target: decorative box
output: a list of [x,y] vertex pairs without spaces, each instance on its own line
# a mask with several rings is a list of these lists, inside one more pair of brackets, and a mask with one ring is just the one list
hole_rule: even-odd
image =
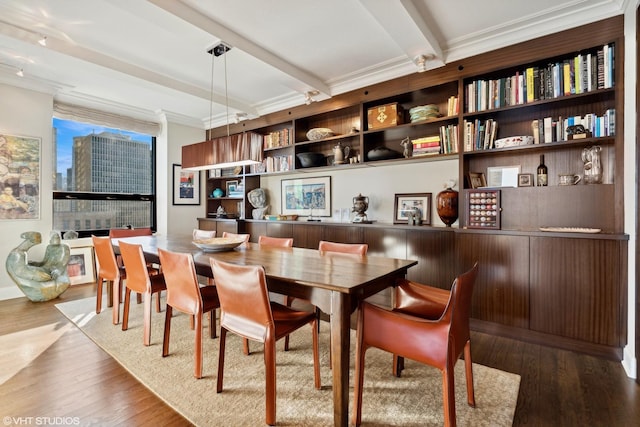
[[467,228],[480,229],[500,229],[500,217],[501,211],[500,194],[500,190],[487,188],[481,189],[465,190],[466,195],[467,217]]
[[397,103],[391,103],[369,108],[367,112],[368,130],[395,126],[403,123],[403,107]]

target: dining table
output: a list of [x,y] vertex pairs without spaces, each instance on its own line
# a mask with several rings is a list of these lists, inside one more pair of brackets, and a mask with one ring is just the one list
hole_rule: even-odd
[[418,263],[414,260],[400,259],[369,255],[365,256],[329,252],[297,247],[287,248],[267,246],[249,242],[235,248],[223,251],[205,252],[193,244],[191,236],[171,236],[153,235],[112,239],[115,251],[120,240],[141,245],[146,259],[151,262],[159,263],[158,249],[192,254],[197,274],[208,277],[213,277],[210,265],[210,258],[241,265],[262,265],[265,269],[269,291],[307,300],[329,316],[330,322],[334,426],[347,426],[349,405],[349,368],[351,315],[361,301],[395,284],[397,279],[406,277],[407,270]]

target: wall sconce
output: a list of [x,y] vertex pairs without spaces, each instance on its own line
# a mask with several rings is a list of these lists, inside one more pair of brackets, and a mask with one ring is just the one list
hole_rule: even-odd
[[317,90],[313,90],[305,92],[305,104],[308,105],[309,105],[316,100],[313,99],[313,97],[318,96],[320,92]]
[[433,59],[435,57],[432,55],[419,55],[414,58],[414,62],[415,64],[418,68],[418,72],[424,72],[427,70],[426,66],[426,62],[429,60]]

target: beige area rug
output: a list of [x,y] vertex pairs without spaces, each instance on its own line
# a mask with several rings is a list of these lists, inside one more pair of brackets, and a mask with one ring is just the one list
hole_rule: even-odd
[[[172,320],[170,356],[161,358],[164,313],[152,313],[152,345],[146,348],[142,343],[142,305],[133,304],[128,332],[112,324],[110,308],[98,315],[94,314],[95,300],[90,298],[55,305],[59,310],[141,382],[183,416],[197,426],[265,426],[264,369],[262,349],[258,343],[252,343],[252,354],[246,357],[241,351],[242,341],[230,333],[227,339],[224,391],[218,395],[215,391],[219,339],[208,339],[208,330],[204,331],[204,378],[198,380],[193,377],[193,332],[189,327],[189,317],[178,313]],[[441,376],[439,371],[408,360],[402,378],[391,376],[391,355],[371,348],[367,353],[363,398],[363,426],[441,426],[443,422]],[[314,388],[310,329],[303,328],[291,336],[290,352],[283,352],[283,341],[277,343],[277,425],[282,426],[333,426],[331,372],[328,366],[328,324],[322,323],[320,344],[322,391]],[[456,364],[456,405],[458,426],[511,426],[521,378],[517,375],[474,364],[476,409],[467,406],[463,361]],[[353,366],[349,398],[351,412],[353,405]],[[355,336],[352,335],[352,366]]]

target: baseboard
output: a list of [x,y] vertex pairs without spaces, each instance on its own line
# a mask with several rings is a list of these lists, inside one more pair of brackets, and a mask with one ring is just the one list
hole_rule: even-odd
[[8,287],[0,287],[0,300],[5,300],[17,298],[21,297],[25,297],[24,292],[23,294],[17,286],[10,286]]
[[630,378],[637,379],[637,361],[634,355],[633,350],[635,350],[628,345],[624,348],[622,364],[625,371]]

